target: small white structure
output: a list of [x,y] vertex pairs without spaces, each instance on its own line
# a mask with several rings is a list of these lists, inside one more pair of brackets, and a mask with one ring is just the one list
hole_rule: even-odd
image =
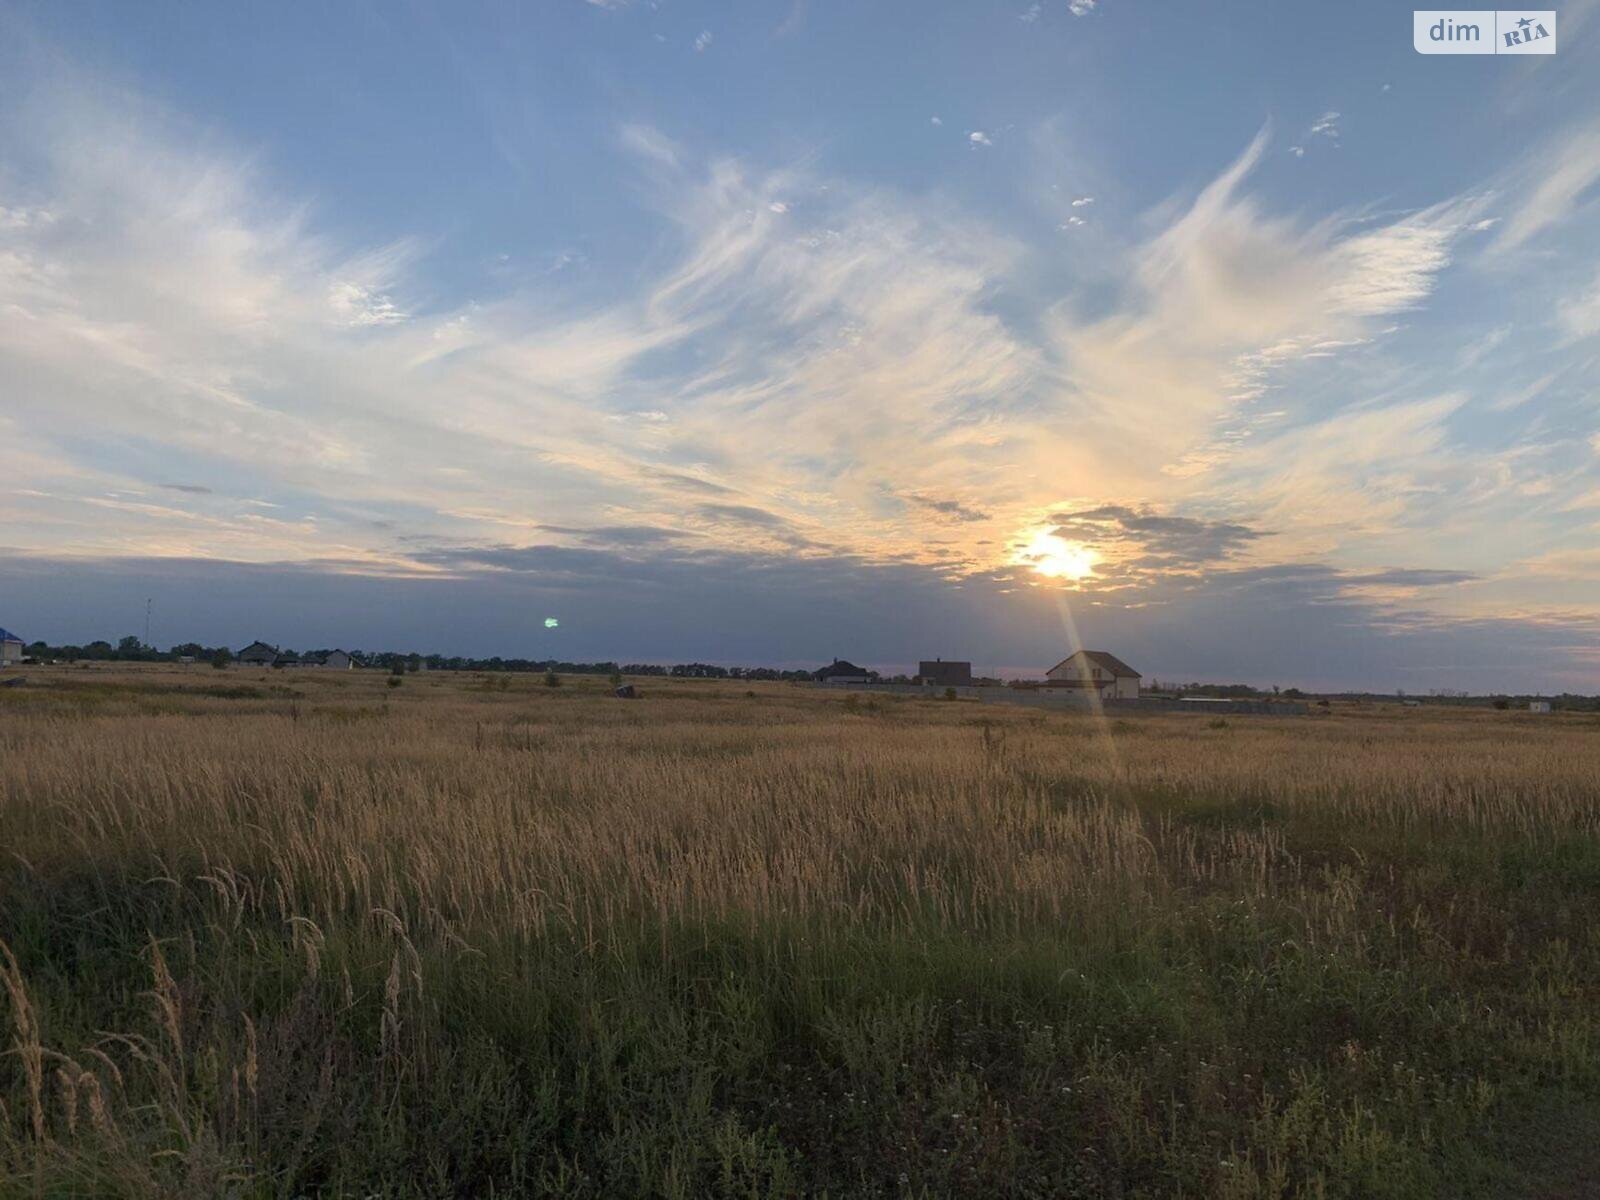
[[1551,702],[1544,700],[1533,700],[1529,702],[1529,711],[1533,713],[1540,713],[1547,714],[1551,712]]
[[0,628],[0,666],[12,665],[20,662],[24,656],[25,646],[21,638],[12,633]]
[[1102,651],[1079,650],[1046,672],[1047,686],[1075,688],[1097,693],[1101,699],[1138,699],[1141,677],[1138,672],[1112,654]]
[[353,669],[354,661],[351,655],[341,649],[334,649],[322,656],[320,663],[315,664],[325,669],[348,670]]

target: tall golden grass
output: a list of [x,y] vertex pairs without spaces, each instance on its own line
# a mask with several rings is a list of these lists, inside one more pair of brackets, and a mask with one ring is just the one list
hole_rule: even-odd
[[[12,1191],[54,1194],[71,1184],[147,1195],[182,1186],[271,1194],[323,1191],[723,1194],[1004,1192],[1008,1194],[1309,1194],[1384,1178],[1425,1189],[1466,1140],[1515,1126],[1518,1090],[1591,1087],[1596,949],[1600,720],[1377,705],[1304,718],[1095,717],[899,698],[853,699],[792,686],[642,681],[643,700],[618,702],[597,685],[425,674],[390,689],[381,675],[101,669],[44,671],[0,699],[0,935],[12,1050],[0,1072],[5,1169]],[[671,1098],[637,1090],[630,1054],[664,1079],[713,1024],[687,1104],[706,1120],[669,1134]],[[937,1089],[916,1072],[969,1088],[985,1120],[959,1136],[920,1128]],[[502,1090],[441,1128],[452,1078]],[[895,1136],[839,1125],[849,1080]],[[1417,1080],[1392,1076],[1407,1038],[1463,1039],[1445,1056],[1419,1047]],[[339,1143],[388,1119],[406,1127],[383,1156]],[[1260,1047],[1228,1011],[1233,991],[1269,1018]],[[802,1065],[829,1103],[791,1120]],[[569,1126],[607,1124],[627,1141],[600,1152]],[[849,1162],[822,1147],[847,1144],[894,1167]],[[445,1142],[476,1137],[507,1143],[475,1157]],[[377,1112],[352,1116],[343,1073]],[[494,1105],[544,1113],[544,1127],[509,1117]],[[644,1014],[608,1027],[607,1003]],[[1472,1159],[1489,1188],[1496,1153]],[[495,1066],[462,1065],[492,1044]]]

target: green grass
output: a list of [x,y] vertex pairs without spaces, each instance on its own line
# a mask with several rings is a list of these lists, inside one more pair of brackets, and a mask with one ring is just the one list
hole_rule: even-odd
[[[1536,792],[1476,809],[1440,774],[1437,804],[1373,806],[1408,738],[1446,763],[1477,729],[1298,727],[1239,719],[1221,734],[1180,719],[1113,733],[1123,766],[1106,775],[1094,731],[1037,717],[893,704],[876,713],[769,688],[759,698],[695,688],[692,709],[609,701],[576,687],[491,695],[429,681],[425,697],[397,696],[425,725],[385,706],[381,680],[354,698],[312,693],[301,713],[216,714],[235,699],[193,688],[180,726],[153,689],[140,718],[105,718],[101,744],[124,746],[148,797],[11,766],[0,810],[13,855],[0,868],[0,936],[17,961],[0,1027],[15,1052],[0,1060],[0,1189],[4,1195],[1358,1197],[1581,1195],[1600,1123],[1600,858],[1592,806]],[[587,825],[628,860],[584,859],[577,893],[596,902],[536,921],[469,873],[499,847],[472,834],[477,806],[502,787],[518,798],[494,826],[518,846],[517,813],[580,837]],[[716,899],[756,844],[768,861],[786,852],[817,855],[818,894],[757,904]],[[268,779],[269,754],[220,783],[170,756],[150,737],[210,735],[274,739],[290,766]],[[713,822],[665,792],[651,808],[606,803],[648,759],[653,776],[718,803],[744,785],[761,797]],[[816,820],[862,830],[854,839],[734,835],[780,818],[795,791]],[[1178,776],[1196,736],[1261,742],[1247,757]],[[1320,748],[1287,749],[1291,736],[1362,748],[1370,773],[1324,779]],[[406,778],[464,822],[459,842],[402,793]],[[1050,856],[1067,902],[1029,890],[1028,855]],[[1090,831],[1058,843],[1032,827],[1053,815]],[[516,882],[558,893],[559,856]],[[356,837],[372,805],[393,814],[394,831]],[[41,1047],[42,1099],[29,1100],[28,1046]],[[43,714],[12,750],[64,730]],[[645,904],[645,876],[684,896]],[[291,833],[318,821],[339,852]],[[1259,773],[1268,750],[1306,760]],[[1569,758],[1578,795],[1594,760]],[[90,1115],[89,1090],[104,1093],[104,1123]],[[333,887],[311,863],[352,875]]]

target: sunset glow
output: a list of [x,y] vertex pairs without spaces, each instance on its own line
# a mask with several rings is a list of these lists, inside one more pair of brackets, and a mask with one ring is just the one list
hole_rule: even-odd
[[1044,577],[1080,581],[1091,575],[1099,557],[1094,551],[1079,543],[1063,539],[1047,528],[1036,532],[1018,555],[1018,561],[1028,566],[1036,573]]

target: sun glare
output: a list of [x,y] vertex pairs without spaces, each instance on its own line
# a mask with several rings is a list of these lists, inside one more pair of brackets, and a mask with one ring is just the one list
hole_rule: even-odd
[[1019,552],[1018,561],[1027,565],[1041,576],[1079,581],[1092,574],[1099,557],[1094,551],[1078,543],[1060,538],[1047,528],[1034,533],[1031,539]]

